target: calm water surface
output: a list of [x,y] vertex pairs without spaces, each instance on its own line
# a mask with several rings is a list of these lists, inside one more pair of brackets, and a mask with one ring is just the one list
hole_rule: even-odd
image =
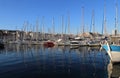
[[[109,58],[105,51],[104,50],[100,51],[100,47],[93,48],[87,47],[81,47],[77,48],[69,47],[56,47],[50,48],[44,47],[40,45],[16,45],[10,44],[12,45],[6,45],[5,48],[6,49],[0,50],[0,78],[109,78],[109,75],[114,76],[115,78],[115,76],[112,70],[109,70]],[[120,75],[117,74],[120,71],[117,71],[118,69],[120,70],[120,64],[118,64],[117,67],[118,68],[114,70],[116,73],[119,78]]]

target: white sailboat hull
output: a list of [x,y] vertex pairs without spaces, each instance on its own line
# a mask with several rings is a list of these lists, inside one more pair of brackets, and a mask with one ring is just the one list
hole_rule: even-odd
[[111,57],[112,62],[120,62],[120,52],[114,51],[109,52],[111,53],[112,59]]

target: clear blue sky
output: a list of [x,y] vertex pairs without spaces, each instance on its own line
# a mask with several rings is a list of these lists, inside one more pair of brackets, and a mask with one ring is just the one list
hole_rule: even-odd
[[[41,25],[42,18],[44,15],[44,20],[45,28],[46,32],[48,32],[48,28],[51,28],[52,26],[52,19],[54,16],[55,28],[55,32],[59,33],[60,31],[61,33],[62,29],[61,16],[64,16],[64,26],[67,25],[68,13],[69,11],[70,19],[70,31],[73,33],[77,33],[77,31],[81,31],[82,19],[82,6],[84,6],[84,17],[85,31],[90,29],[92,13],[93,8],[95,12],[95,31],[101,33],[102,29],[103,17],[104,4],[104,0],[0,0],[0,29],[10,29],[14,30],[17,26],[17,29],[21,30],[23,26],[24,22],[24,21],[28,21],[30,25],[31,23],[35,28],[36,24],[36,21],[38,17],[39,19],[40,27]],[[115,25],[115,4],[116,0],[106,0],[106,10],[107,28],[107,32],[111,33],[111,32]],[[120,13],[119,11],[120,7],[120,0],[118,0],[118,14]],[[120,16],[120,15],[117,16],[119,16],[118,19]],[[119,23],[119,20],[118,21]]]

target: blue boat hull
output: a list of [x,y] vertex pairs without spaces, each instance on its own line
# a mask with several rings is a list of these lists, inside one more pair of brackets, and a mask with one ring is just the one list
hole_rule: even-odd
[[[110,45],[109,44],[110,48],[111,51],[115,51],[120,52],[120,45]],[[108,49],[107,45],[102,45],[103,48],[107,51],[108,51]]]
[[116,45],[108,45],[110,46],[106,45],[102,45],[102,47],[106,50],[112,61],[113,62],[120,62],[120,46]]

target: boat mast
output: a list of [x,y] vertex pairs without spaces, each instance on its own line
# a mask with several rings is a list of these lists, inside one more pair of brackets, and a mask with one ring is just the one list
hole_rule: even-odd
[[39,20],[37,18],[36,25],[36,41],[38,41],[38,30],[39,24]]
[[116,11],[115,24],[115,35],[117,35],[117,31],[118,23],[118,1],[116,0]]
[[46,38],[43,36],[45,35],[44,32],[44,15],[42,18],[42,39]]
[[61,39],[63,37],[63,33],[64,25],[64,16],[62,16],[62,32]]
[[84,7],[82,7],[82,33],[84,33]]
[[68,11],[68,34],[70,34],[70,16]]
[[32,24],[30,24],[30,34],[31,32],[30,37],[30,42],[31,40],[32,42],[33,36]]
[[104,34],[106,35],[107,34],[106,27],[106,0],[104,0],[104,28],[103,26],[104,30]]
[[106,0],[104,0],[104,9],[103,22],[103,27],[102,34],[106,35],[107,34],[106,25]]
[[54,21],[54,17],[53,16],[52,25],[53,29],[52,30],[52,35],[54,38],[55,30],[55,26],[53,25],[55,25]]
[[26,38],[26,28],[27,24],[28,23],[24,22],[23,27],[23,36],[22,40],[23,42]]
[[95,32],[95,25],[94,14],[94,10],[92,10],[92,24],[90,28],[90,32]]

